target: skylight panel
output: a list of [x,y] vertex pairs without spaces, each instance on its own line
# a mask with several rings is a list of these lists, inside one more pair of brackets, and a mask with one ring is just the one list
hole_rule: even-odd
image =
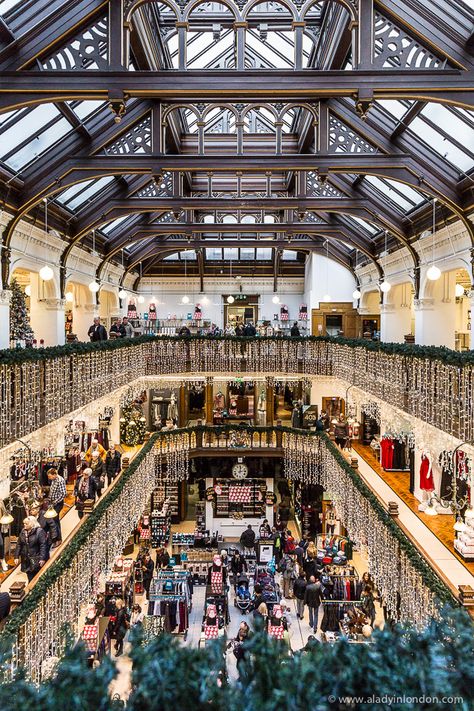
[[5,155],[28,138],[34,139],[35,135],[50,121],[60,116],[60,112],[51,104],[42,104],[25,115],[3,133],[1,137],[1,143],[2,155]]
[[255,250],[252,248],[241,248],[240,251],[240,259],[243,261],[251,261],[255,260]]
[[224,260],[238,260],[238,248],[226,248],[222,251],[224,251]]
[[186,261],[191,261],[196,260],[197,256],[195,250],[187,250],[180,252],[180,259]]
[[270,248],[257,248],[256,251],[256,258],[257,260],[266,261],[271,260],[272,256],[272,249]]
[[71,106],[72,102],[68,102],[78,118],[81,120],[85,120],[86,118],[90,116],[102,107],[106,106],[106,102],[100,101],[91,101],[87,100],[81,102],[75,106]]
[[409,130],[413,132],[434,150],[445,158],[456,167],[461,170],[467,170],[471,168],[473,163],[472,158],[457,147],[442,133],[431,126],[419,116],[414,119],[410,125]]
[[412,203],[397,192],[395,188],[375,176],[365,176],[365,180],[371,184],[385,196],[387,197],[397,206],[403,211],[409,210],[413,207]]
[[20,4],[20,0],[3,0],[3,2],[0,2],[0,16],[4,14],[16,6]]
[[179,259],[179,253],[177,252],[170,255],[165,256],[163,259],[163,261],[178,261]]
[[129,218],[129,215],[125,215],[114,220],[108,224],[101,228],[101,230],[104,234],[108,234],[112,231],[123,222]]
[[68,203],[67,207],[73,210],[77,208],[82,205],[99,192],[107,185],[114,180],[113,177],[104,177],[94,181],[85,191],[81,192],[74,198]]
[[[31,140],[18,151],[9,156],[5,161],[7,165],[15,170],[20,170],[36,159],[63,136],[67,133],[72,130],[71,126],[65,118],[61,118],[46,130],[39,132],[31,138]],[[11,127],[14,131],[16,126]],[[20,143],[17,139],[15,143]]]
[[378,230],[377,229],[373,224],[367,221],[355,216],[351,216],[346,218],[347,219],[351,222],[355,222],[365,230],[374,235],[376,234]]
[[89,181],[84,181],[76,184],[72,186],[62,193],[59,194],[55,199],[62,204],[66,205],[67,202],[78,193],[93,182],[92,180],[87,180]]
[[379,105],[387,112],[392,116],[399,120],[404,116],[410,106],[412,102],[402,102],[398,100],[377,100],[375,105]]
[[209,260],[215,261],[216,260],[222,260],[222,249],[220,248],[206,248],[205,251],[206,255],[206,259]]
[[281,258],[284,261],[293,261],[297,260],[297,251],[291,250],[283,250],[283,252]]

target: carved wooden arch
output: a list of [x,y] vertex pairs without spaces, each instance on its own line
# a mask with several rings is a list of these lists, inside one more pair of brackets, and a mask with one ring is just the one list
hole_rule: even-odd
[[222,102],[223,103],[216,102],[218,103],[214,103],[208,104],[201,114],[201,120],[206,121],[207,116],[212,110],[217,109],[225,109],[230,111],[235,117],[236,121],[240,120],[239,119],[239,113],[235,106],[230,103]]
[[270,112],[274,117],[275,121],[279,120],[278,119],[278,112],[273,105],[266,102],[257,103],[249,104],[244,107],[240,113],[240,119],[244,120],[245,116],[252,110],[255,110],[260,108],[264,108]]
[[124,21],[126,23],[130,23],[133,15],[138,8],[143,5],[154,3],[167,5],[175,14],[177,22],[181,19],[181,11],[178,5],[173,2],[173,0],[136,0],[125,10]]
[[164,125],[169,115],[175,111],[179,109],[183,109],[192,111],[195,115],[198,121],[202,120],[202,114],[196,106],[192,104],[179,103],[166,106],[163,111],[161,119],[162,121],[162,125]]
[[[280,5],[286,8],[289,12],[293,21],[298,21],[299,17],[298,11],[294,4],[288,0],[273,0],[275,5],[276,4]],[[242,14],[244,20],[248,21],[250,13],[259,5],[265,4],[265,0],[251,0],[249,4],[245,8]]]
[[[348,12],[350,16],[351,22],[358,22],[358,12],[356,2],[349,0],[329,0],[329,1],[340,5],[345,8]],[[313,5],[319,5],[323,0],[308,0],[303,6],[300,13],[301,19],[304,20],[307,14]]]
[[[228,10],[232,13],[235,22],[241,19],[239,10],[236,4],[231,0],[215,0],[215,2],[228,8]],[[183,21],[187,21],[194,10],[201,4],[205,4],[208,0],[192,0],[186,7],[183,16]]]
[[318,123],[319,117],[316,108],[310,104],[303,102],[299,102],[291,102],[282,107],[282,108],[278,113],[278,119],[282,120],[286,113],[293,108],[302,108],[310,112],[313,116],[315,123]]

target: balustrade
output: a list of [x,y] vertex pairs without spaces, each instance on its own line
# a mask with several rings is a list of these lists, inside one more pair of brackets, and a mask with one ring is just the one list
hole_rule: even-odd
[[342,379],[464,441],[472,441],[474,437],[474,358],[469,354],[460,354],[443,349],[320,338],[260,338],[250,339],[195,337],[144,337],[131,342],[117,342],[102,344],[81,344],[37,351],[4,351],[0,358],[0,448],[143,375],[158,375],[203,373],[236,374],[253,373],[272,374],[276,373],[333,376]]

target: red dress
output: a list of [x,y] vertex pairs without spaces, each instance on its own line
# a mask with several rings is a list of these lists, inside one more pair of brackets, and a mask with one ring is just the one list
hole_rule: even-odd
[[394,449],[393,440],[388,438],[382,438],[380,443],[381,453],[381,464],[382,468],[387,469],[392,469],[393,459],[393,455]]
[[434,486],[434,482],[432,470],[430,472],[430,459],[422,453],[421,457],[420,474],[420,488],[425,491],[433,491],[435,487]]

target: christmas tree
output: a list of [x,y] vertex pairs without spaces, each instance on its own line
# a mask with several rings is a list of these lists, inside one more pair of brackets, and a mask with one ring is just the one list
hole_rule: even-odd
[[14,347],[19,342],[23,342],[26,346],[31,345],[34,339],[34,333],[30,325],[28,312],[26,304],[25,294],[15,278],[11,281],[10,287],[12,294],[10,305],[10,339]]
[[120,434],[121,442],[128,446],[135,446],[144,442],[146,431],[146,420],[136,402],[123,406],[122,412],[122,416],[120,420]]

